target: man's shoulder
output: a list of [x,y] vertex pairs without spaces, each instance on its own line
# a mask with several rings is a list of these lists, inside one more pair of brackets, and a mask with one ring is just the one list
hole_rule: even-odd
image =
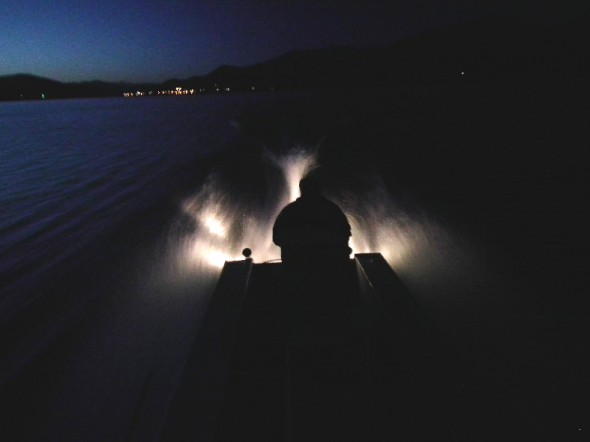
[[300,211],[298,199],[283,207],[279,213],[276,218],[275,223],[284,221],[290,218]]
[[279,213],[279,215],[290,212],[296,210],[298,210],[298,208],[301,204],[300,197],[284,206]]

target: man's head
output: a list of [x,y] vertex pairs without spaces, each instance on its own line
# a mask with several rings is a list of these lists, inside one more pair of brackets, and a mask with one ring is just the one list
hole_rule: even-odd
[[322,194],[322,189],[321,184],[317,176],[313,174],[309,174],[300,180],[299,184],[300,192],[302,197],[314,196],[318,196]]

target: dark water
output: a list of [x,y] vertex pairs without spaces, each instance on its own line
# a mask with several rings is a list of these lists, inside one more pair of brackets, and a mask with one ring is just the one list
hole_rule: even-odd
[[[0,199],[3,211],[0,227],[0,241],[3,258],[0,269],[2,275],[1,298],[5,303],[10,291],[66,258],[132,213],[150,205],[178,185],[182,165],[207,157],[210,152],[223,146],[226,120],[215,120],[215,114],[231,115],[231,103],[208,103],[204,103],[107,100],[85,100],[2,104],[0,111],[0,131],[2,135]],[[199,126],[208,128],[204,132]]]
[[[1,375],[12,404],[10,431],[23,436],[58,435],[63,440],[123,440],[132,431],[144,441],[156,435],[185,356],[196,333],[221,263],[240,256],[242,247],[252,247],[257,262],[279,257],[270,240],[270,227],[279,208],[294,197],[294,186],[306,167],[320,164],[328,180],[327,193],[345,209],[353,227],[353,251],[381,251],[428,313],[451,356],[460,360],[465,383],[475,375],[506,381],[509,402],[522,401],[549,440],[575,440],[587,426],[588,384],[582,355],[587,341],[585,289],[588,241],[583,213],[588,200],[586,169],[581,159],[588,140],[583,115],[584,96],[576,85],[474,85],[451,89],[438,87],[404,88],[386,93],[279,94],[131,100],[81,100],[0,104],[0,202],[0,295],[4,353]],[[28,361],[41,361],[46,370],[29,368]],[[139,399],[148,390],[141,414],[137,414]],[[20,425],[30,418],[35,426]]]

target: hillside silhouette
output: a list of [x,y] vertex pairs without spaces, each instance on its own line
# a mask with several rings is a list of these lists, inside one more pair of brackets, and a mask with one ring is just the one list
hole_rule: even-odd
[[99,81],[70,83],[24,74],[0,77],[0,100],[56,98],[121,96],[124,92],[140,90],[167,90],[179,87],[206,92],[230,91],[291,90],[354,90],[391,88],[402,84],[488,81],[497,82],[529,81],[535,79],[556,81],[586,78],[590,73],[590,56],[587,50],[590,34],[588,23],[567,23],[556,25],[536,25],[517,23],[478,22],[447,27],[402,40],[387,46],[371,48],[341,47],[307,50],[294,50],[269,61],[244,67],[222,66],[207,75],[181,79],[170,79],[160,84],[112,83]]

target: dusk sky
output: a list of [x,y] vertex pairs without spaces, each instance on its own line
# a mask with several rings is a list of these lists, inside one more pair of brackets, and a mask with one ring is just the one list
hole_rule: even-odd
[[206,74],[223,64],[242,66],[263,62],[291,50],[335,46],[374,46],[390,44],[403,37],[444,25],[472,20],[513,19],[543,22],[562,21],[582,18],[588,8],[581,0],[576,3],[541,0],[468,1],[464,0],[358,0],[155,0],[145,1],[123,0],[0,0],[0,75],[27,73],[64,81],[102,80],[106,81],[159,82],[172,78],[184,78]]

